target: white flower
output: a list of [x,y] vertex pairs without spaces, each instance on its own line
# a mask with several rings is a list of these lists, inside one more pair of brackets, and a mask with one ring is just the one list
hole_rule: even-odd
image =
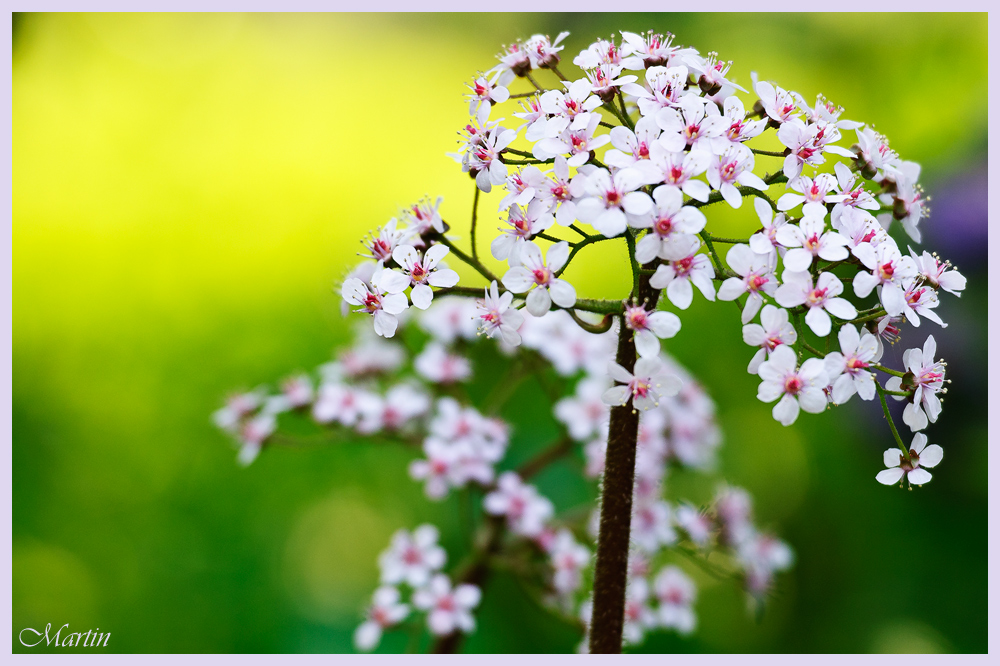
[[633,75],[621,75],[622,67],[616,63],[599,64],[595,69],[584,72],[590,82],[592,91],[600,97],[603,102],[611,102],[622,86],[636,81],[637,77]]
[[828,384],[823,359],[813,358],[807,360],[798,369],[796,354],[791,347],[783,345],[776,348],[767,360],[760,365],[758,373],[762,380],[758,390],[758,399],[768,404],[781,397],[780,401],[773,407],[772,416],[779,422],[786,426],[791,425],[796,420],[800,408],[810,413],[820,413],[827,407],[827,400],[823,390]]
[[536,316],[541,316],[548,311],[553,301],[558,307],[571,308],[576,302],[576,292],[572,285],[566,281],[555,277],[555,273],[564,266],[568,258],[569,250],[568,243],[563,241],[553,245],[548,249],[547,258],[543,260],[541,251],[535,243],[528,241],[518,255],[517,260],[521,265],[509,269],[502,278],[502,282],[507,289],[518,294],[525,293],[534,288],[525,300],[528,312]]
[[951,266],[950,262],[943,262],[935,255],[925,250],[919,257],[910,246],[910,254],[918,268],[919,274],[933,287],[943,289],[957,296],[966,288],[966,278],[956,270],[949,270]]
[[581,442],[601,433],[602,427],[606,427],[609,419],[609,406],[600,398],[608,388],[607,378],[598,377],[586,377],[577,383],[574,395],[562,398],[555,405],[553,409],[556,419],[564,424],[572,438]]
[[759,191],[766,191],[769,187],[761,178],[752,172],[754,165],[753,153],[744,145],[731,145],[719,157],[711,160],[707,173],[707,178],[711,187],[719,191],[725,200],[733,209],[741,208],[743,197],[737,188],[737,184],[755,189]]
[[[374,259],[378,262],[384,262],[390,258],[395,248],[411,235],[411,230],[403,228],[398,228],[397,218],[392,218],[378,230],[378,234],[369,233],[368,239],[362,241],[368,254],[362,255]],[[370,269],[364,269],[368,275],[361,274],[355,275],[353,274],[349,277],[357,277],[366,282],[370,279],[371,275]]]
[[468,445],[462,442],[452,443],[438,437],[430,436],[423,442],[423,451],[427,460],[413,460],[408,468],[411,479],[425,481],[425,495],[434,501],[443,498],[451,487],[461,487],[464,483],[463,466],[470,449]]
[[502,211],[508,209],[513,203],[523,207],[528,205],[544,185],[546,180],[544,175],[539,168],[533,165],[529,165],[508,176],[505,182],[508,193],[500,202],[498,210]]
[[549,214],[547,204],[535,198],[524,211],[515,203],[510,208],[507,222],[511,227],[507,229],[500,229],[502,233],[491,242],[491,254],[498,260],[509,260],[513,266],[517,264],[517,254],[522,243],[547,230],[554,222],[553,215]]
[[870,245],[858,247],[855,253],[865,266],[870,269],[871,273],[861,271],[856,274],[853,280],[855,294],[862,298],[867,297],[876,286],[880,287],[879,298],[887,313],[891,316],[902,314],[906,306],[903,286],[916,276],[918,269],[912,258],[901,254],[894,242],[886,241],[874,248]]
[[539,99],[542,110],[552,117],[546,122],[545,137],[557,137],[564,131],[568,129],[574,131],[585,130],[594,116],[601,117],[592,111],[601,106],[601,100],[592,94],[590,82],[586,79],[580,79],[571,83],[567,83],[567,93],[557,90],[549,90],[542,94]]
[[691,304],[693,295],[692,284],[698,288],[709,301],[715,301],[715,291],[712,281],[715,275],[715,270],[706,254],[697,254],[700,242],[696,237],[688,236],[685,243],[683,239],[670,248],[671,261],[659,265],[650,280],[650,285],[657,289],[666,289],[668,299],[680,309],[687,309]]
[[[916,348],[905,351],[903,355],[903,363],[907,371],[913,375],[912,385],[914,392],[912,399],[904,408],[903,421],[914,431],[922,430],[927,427],[928,421],[932,423],[936,421],[941,411],[941,402],[936,393],[943,391],[945,368],[944,362],[935,361],[936,342],[932,334],[926,339],[922,350]],[[889,390],[902,391],[902,379],[898,377],[890,377],[885,386]],[[902,400],[902,396],[892,396],[898,400]]]
[[277,429],[277,422],[275,414],[263,412],[243,422],[239,430],[238,437],[240,444],[237,460],[240,465],[247,466],[253,462],[259,454],[265,440]]
[[674,519],[677,525],[686,532],[691,541],[699,546],[705,546],[708,542],[711,536],[712,530],[712,523],[709,517],[688,504],[681,504],[675,511]]
[[649,228],[650,232],[643,236],[636,244],[635,256],[637,263],[646,264],[658,257],[667,259],[671,253],[670,247],[685,243],[690,244],[690,238],[704,229],[707,221],[703,213],[697,208],[683,205],[683,195],[678,188],[662,184],[653,191],[654,204],[649,214],[630,220],[631,227],[640,228]]
[[609,135],[593,136],[600,124],[600,114],[591,114],[586,127],[576,130],[568,128],[556,137],[542,139],[535,143],[532,149],[532,154],[536,159],[545,160],[559,156],[569,155],[567,166],[579,167],[589,161],[590,152],[607,144],[610,140]]
[[494,337],[498,333],[506,344],[516,346],[521,344],[521,338],[518,331],[524,320],[523,315],[515,309],[509,308],[514,295],[509,290],[500,295],[495,279],[485,291],[484,299],[477,304],[480,332],[484,333],[489,337]]
[[[443,198],[439,196],[432,205],[428,196],[401,212],[403,219],[412,227],[407,230],[408,235],[422,236],[432,230],[444,234],[444,223],[439,211]],[[413,245],[422,246],[421,242]]]
[[637,162],[634,168],[641,169],[648,184],[662,183],[681,189],[687,196],[702,202],[707,202],[710,194],[710,189],[707,183],[694,179],[707,170],[713,158],[709,151],[698,149],[687,152],[670,152],[659,143],[655,143],[651,150],[649,161]]
[[225,406],[213,413],[212,419],[216,426],[229,432],[236,432],[240,421],[258,408],[262,403],[265,397],[264,391],[257,390],[252,392],[243,393],[234,395],[227,399]]
[[427,586],[415,592],[411,600],[415,607],[428,612],[428,627],[434,635],[443,636],[458,631],[469,633],[475,629],[475,621],[470,612],[480,602],[481,592],[478,587],[468,584],[459,584],[453,590],[450,582],[445,574],[438,574],[432,578]]
[[354,643],[357,649],[363,651],[371,651],[377,646],[381,639],[383,630],[399,623],[409,614],[409,605],[399,603],[400,594],[397,588],[389,586],[384,586],[377,589],[374,594],[372,603],[366,613],[367,619],[356,630],[354,634]]
[[672,67],[656,66],[648,68],[645,75],[646,81],[646,87],[633,83],[626,84],[622,86],[623,93],[636,97],[636,102],[643,117],[652,117],[662,108],[677,106],[681,98],[684,94],[688,75],[688,69],[684,64]]
[[485,75],[478,76],[471,85],[467,84],[471,91],[468,97],[470,101],[469,114],[474,117],[482,104],[487,110],[487,114],[491,104],[506,102],[509,98],[509,91],[502,85],[497,85],[497,80],[501,74],[498,70],[489,81]]
[[391,270],[382,268],[380,263],[376,268],[370,283],[357,278],[349,278],[343,283],[342,292],[344,300],[353,305],[362,306],[355,312],[364,312],[373,316],[375,333],[389,339],[394,335],[398,323],[395,316],[408,308],[406,296],[402,293],[410,283],[410,279],[406,276]]
[[927,446],[927,436],[922,433],[917,433],[913,438],[908,454],[908,458],[902,454],[898,448],[891,448],[886,450],[883,455],[884,463],[888,469],[881,471],[876,477],[877,481],[884,485],[893,485],[904,477],[910,485],[922,485],[930,481],[933,475],[926,468],[932,468],[941,462],[943,455],[943,448],[935,444]]
[[846,207],[860,208],[870,210],[878,210],[880,206],[871,193],[864,188],[863,182],[854,187],[858,180],[858,174],[854,172],[844,164],[838,162],[834,167],[837,179],[837,193],[843,197],[834,207],[832,214],[832,219],[836,219],[838,212]]
[[[766,114],[777,123],[783,123],[798,115],[799,111],[796,101],[791,93],[766,81],[760,81],[755,83],[754,88],[759,97]],[[754,79],[756,81],[755,72]]]
[[765,594],[770,586],[774,573],[788,568],[792,563],[794,558],[791,549],[782,541],[772,536],[759,533],[752,529],[737,545],[737,558],[744,568],[745,583],[750,593],[759,596]]
[[676,629],[680,634],[690,634],[695,628],[696,620],[692,605],[696,597],[696,591],[693,581],[679,568],[675,566],[667,566],[659,572],[653,583],[654,593],[659,602],[658,612],[660,625],[666,628]]
[[919,243],[921,238],[917,225],[922,217],[926,217],[928,212],[927,201],[923,196],[923,191],[917,183],[920,171],[920,166],[913,162],[901,162],[896,178],[896,193],[891,196],[887,194],[882,197],[883,201],[893,205],[893,217],[901,222],[904,229],[913,240]]
[[545,181],[536,195],[541,200],[546,203],[550,212],[554,213],[556,222],[563,226],[571,226],[576,219],[576,204],[570,189],[569,166],[565,157],[557,156],[554,161],[554,165],[550,178]]
[[748,366],[748,373],[756,374],[761,363],[777,348],[782,345],[793,345],[797,339],[797,334],[794,328],[789,322],[787,310],[769,304],[764,306],[761,315],[761,325],[751,323],[743,326],[743,339],[746,344],[760,347]]
[[416,417],[426,414],[430,407],[430,398],[422,391],[408,384],[399,384],[388,390],[384,398],[371,394],[365,394],[359,401],[362,415],[356,429],[363,433],[371,433],[383,430],[395,431],[403,428]]
[[665,501],[657,499],[638,499],[633,505],[630,538],[635,545],[650,554],[657,552],[661,546],[670,545],[676,541],[676,534],[671,525],[671,514],[670,505]]
[[634,331],[634,337],[637,353],[643,357],[659,356],[660,351],[660,339],[673,338],[681,328],[681,321],[675,314],[664,311],[647,311],[644,305],[634,304],[624,308],[623,320],[627,328]]
[[731,94],[736,89],[746,92],[743,88],[730,81],[726,77],[732,65],[732,61],[719,61],[717,52],[709,52],[705,59],[695,53],[687,53],[684,58],[696,75],[698,87],[708,96],[713,97],[717,95],[723,96]]
[[744,104],[736,95],[726,98],[723,108],[723,116],[728,126],[724,131],[721,136],[713,141],[713,153],[722,154],[729,145],[740,145],[744,142],[759,135],[765,128],[767,123],[765,119],[751,121],[747,119]]
[[621,63],[626,69],[639,70],[668,64],[681,47],[672,46],[673,35],[669,33],[664,35],[650,31],[644,35],[620,30],[623,39],[621,47],[623,58]]
[[557,534],[552,545],[548,550],[551,565],[554,571],[553,578],[553,586],[558,593],[565,595],[571,594],[579,588],[582,582],[582,571],[590,563],[590,552],[587,548],[576,541],[568,530],[562,529]]
[[625,614],[623,630],[623,641],[627,644],[637,644],[642,642],[646,629],[653,629],[656,625],[656,617],[648,602],[649,592],[647,581],[643,578],[633,578],[629,582],[626,592],[625,607]]
[[[418,319],[420,326],[436,340],[449,346],[458,339],[462,339],[471,341],[476,339],[477,331],[476,318],[477,314],[475,301],[469,298],[450,296],[446,296],[435,300],[429,308],[421,313]],[[373,355],[381,356],[385,353],[381,350],[372,350]],[[396,346],[395,351],[401,351]]]
[[773,296],[777,288],[776,267],[776,257],[774,253],[756,254],[748,245],[736,244],[727,253],[726,260],[730,267],[740,276],[726,279],[720,287],[717,295],[720,300],[731,301],[744,294],[749,294],[743,309],[741,320],[744,325],[753,319],[763,304],[763,294]]
[[623,384],[612,387],[603,394],[602,399],[606,404],[614,406],[625,405],[631,400],[635,409],[646,410],[658,406],[660,397],[676,395],[682,387],[682,381],[676,376],[668,373],[666,366],[656,357],[642,357],[635,362],[634,374],[629,372],[622,366],[613,361],[608,362],[608,373],[614,380]]
[[356,424],[361,415],[361,406],[364,402],[367,391],[337,382],[325,382],[319,386],[317,398],[313,404],[312,415],[315,420],[320,423],[329,423],[336,421],[345,426],[350,427]]
[[604,162],[612,167],[625,168],[632,166],[639,160],[649,160],[651,147],[660,135],[660,129],[652,118],[644,117],[637,121],[634,131],[624,126],[617,126],[610,131],[609,135],[614,148],[610,149],[605,153]]
[[429,381],[439,384],[446,384],[464,381],[471,376],[472,370],[468,359],[449,352],[443,345],[437,342],[430,342],[414,360],[414,369],[423,377]]
[[681,98],[677,108],[666,107],[657,111],[654,117],[656,122],[663,131],[659,141],[663,147],[671,152],[677,152],[689,147],[693,150],[710,150],[714,139],[722,135],[729,123],[721,115],[717,106],[696,95],[688,95]]
[[798,193],[789,192],[782,195],[777,202],[778,211],[788,211],[803,203],[803,216],[824,218],[827,213],[825,203],[838,203],[844,200],[845,196],[840,194],[829,194],[836,186],[836,181],[830,173],[820,173],[813,179],[803,176],[791,179],[788,183],[788,187]]
[[490,515],[504,515],[511,531],[522,536],[533,537],[539,535],[554,512],[554,507],[548,499],[538,494],[534,486],[523,483],[515,472],[505,472],[498,478],[496,490],[486,495],[483,501],[484,508]]
[[446,559],[445,550],[438,545],[439,533],[436,527],[428,523],[416,528],[412,534],[403,528],[393,534],[388,548],[379,555],[379,565],[381,572],[381,583],[389,585],[395,585],[404,582],[414,588],[423,587],[430,579],[432,574],[444,566]]
[[878,350],[877,337],[866,331],[861,336],[853,325],[847,324],[839,330],[838,337],[841,347],[841,352],[830,352],[825,358],[825,366],[832,389],[831,397],[835,404],[844,404],[856,391],[863,400],[873,400],[876,392],[874,377],[870,369]]
[[759,254],[763,254],[779,252],[783,253],[784,249],[780,247],[777,237],[778,231],[788,223],[783,213],[774,214],[768,203],[762,199],[754,198],[754,206],[762,225],[762,230],[752,235],[749,240],[749,244],[752,250]]
[[407,245],[397,246],[393,253],[393,258],[402,268],[405,274],[410,278],[411,290],[410,299],[414,306],[425,311],[430,305],[433,299],[432,286],[442,288],[453,287],[459,282],[459,276],[457,272],[439,265],[442,259],[449,253],[450,249],[446,245],[436,244],[427,249],[422,258],[419,253],[414,247]]
[[903,312],[908,322],[915,326],[920,326],[920,317],[924,317],[943,327],[948,327],[933,310],[940,302],[936,291],[919,279],[914,279],[904,286],[903,293]]
[[463,164],[464,171],[474,172],[477,186],[481,191],[489,193],[494,185],[504,184],[507,176],[507,168],[505,164],[500,158],[500,154],[516,137],[516,131],[497,127],[487,131],[485,135],[479,143],[471,147]]
[[650,196],[644,192],[636,191],[643,183],[642,173],[632,168],[622,168],[612,176],[604,169],[599,169],[588,176],[584,183],[585,198],[577,202],[576,215],[579,220],[592,226],[606,237],[616,236],[624,232],[630,218],[648,213],[652,207]]
[[857,316],[856,308],[847,300],[838,296],[844,289],[839,277],[827,272],[820,273],[814,286],[810,275],[805,272],[800,273],[787,270],[783,273],[783,284],[775,291],[775,299],[779,305],[787,308],[805,304],[809,309],[804,319],[813,332],[822,338],[830,333],[831,325],[830,314],[845,320],[850,320]]
[[846,247],[848,240],[835,231],[826,231],[825,218],[825,208],[818,217],[808,212],[798,225],[786,224],[777,230],[775,237],[780,244],[789,249],[784,255],[783,260],[786,271],[798,272],[807,271],[816,257],[829,261],[839,261],[848,257],[849,253]]

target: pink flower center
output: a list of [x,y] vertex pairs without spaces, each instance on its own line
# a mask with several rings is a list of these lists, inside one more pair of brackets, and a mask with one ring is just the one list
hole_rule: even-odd
[[761,287],[769,281],[767,277],[756,274],[752,274],[748,277],[747,284],[747,288],[751,291],[759,291]]
[[817,289],[810,290],[807,300],[810,305],[818,305],[824,302],[826,298],[827,289]]
[[694,260],[694,256],[690,256],[674,262],[673,265],[675,272],[678,276],[687,276],[691,271]]
[[610,190],[606,192],[606,200],[609,207],[612,207],[620,205],[622,198],[621,194],[615,190]]
[[364,309],[371,314],[381,309],[381,299],[378,294],[369,292],[365,298]]
[[628,308],[626,315],[627,326],[633,330],[643,330],[648,328],[648,319],[646,311],[640,306]]
[[656,233],[660,236],[666,236],[671,233],[673,226],[671,217],[667,216],[668,217],[662,217],[657,220],[655,224]]
[[851,356],[847,361],[846,366],[849,370],[854,371],[868,368],[870,364],[855,356]]
[[889,281],[893,278],[894,272],[894,266],[892,261],[886,263],[879,266],[879,270],[880,276],[883,281]]
[[647,379],[634,378],[632,382],[630,382],[630,389],[634,397],[647,397],[651,390],[652,386],[651,382]]
[[785,392],[791,395],[797,395],[804,385],[803,381],[798,376],[793,374],[787,377],[785,381]]
[[819,249],[820,245],[820,238],[818,234],[813,234],[805,240],[804,247],[811,252],[814,253]]
[[407,564],[412,565],[420,564],[422,561],[422,556],[419,550],[413,546],[408,546],[404,551],[401,559]]
[[552,275],[551,271],[546,267],[541,267],[533,270],[532,273],[536,284],[543,286],[546,285],[550,282]]

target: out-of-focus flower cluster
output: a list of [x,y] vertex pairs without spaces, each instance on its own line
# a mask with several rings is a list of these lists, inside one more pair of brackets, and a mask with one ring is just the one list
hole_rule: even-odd
[[[239,460],[248,465],[264,447],[296,442],[279,425],[279,418],[304,418],[333,431],[393,439],[415,449],[408,473],[434,502],[455,491],[481,495],[483,513],[501,529],[500,555],[521,558],[536,571],[530,578],[542,601],[558,615],[583,627],[593,577],[594,521],[577,509],[563,513],[529,481],[540,469],[530,461],[516,469],[504,464],[514,426],[471,405],[459,388],[474,378],[473,352],[488,339],[477,335],[475,320],[483,307],[473,299],[450,296],[438,300],[424,313],[401,323],[408,333],[388,341],[361,327],[355,344],[311,374],[300,374],[282,383],[273,394],[264,387],[234,396],[214,415],[217,425],[234,435],[240,445]],[[674,560],[680,557],[702,557],[711,550],[729,553],[732,572],[743,576],[748,592],[762,599],[772,583],[738,551],[752,530],[748,506],[737,528],[721,518],[715,502],[703,508],[666,499],[667,480],[672,466],[711,473],[721,437],[712,400],[682,366],[661,351],[656,358],[645,357],[662,376],[673,380],[677,390],[663,393],[641,417],[632,530],[635,551],[632,586],[647,585],[657,610],[628,634],[660,628],[689,633],[695,627],[695,583]],[[533,354],[528,374],[549,372],[559,388],[551,412],[563,435],[538,458],[546,463],[581,451],[584,477],[598,480],[602,476],[610,410],[607,370],[614,357],[616,330],[594,333],[584,330],[564,311],[554,310],[538,318],[528,314],[520,328],[522,354]],[[446,560],[435,526],[423,525],[413,532],[399,531],[379,559],[381,583],[354,638],[359,650],[374,649],[384,632],[410,621],[419,610],[430,634],[440,637],[474,630],[472,611],[479,601],[480,586],[443,573]],[[427,354],[467,369],[461,379],[448,379],[422,368]],[[498,338],[502,351],[516,349]],[[420,339],[418,353],[406,348]],[[654,561],[661,564],[653,576],[649,567]]]

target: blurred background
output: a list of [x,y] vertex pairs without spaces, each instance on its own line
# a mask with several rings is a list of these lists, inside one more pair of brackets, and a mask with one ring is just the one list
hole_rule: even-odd
[[[760,622],[749,616],[740,590],[699,580],[699,630],[689,639],[658,633],[641,650],[732,652],[985,652],[987,632],[986,206],[987,28],[985,15],[823,14],[790,15],[482,15],[277,15],[15,14],[13,45],[13,321],[13,627],[15,652],[21,627],[52,624],[111,632],[109,652],[349,652],[352,631],[377,580],[376,558],[395,529],[436,521],[453,563],[462,555],[464,537],[452,502],[431,504],[405,473],[410,451],[355,442],[314,449],[268,451],[247,470],[236,466],[234,448],[208,419],[227,394],[322,364],[351,334],[333,287],[356,260],[357,239],[424,194],[443,195],[445,218],[467,220],[473,186],[448,156],[468,115],[464,82],[493,65],[501,44],[538,32],[571,31],[565,62],[596,37],[620,30],[673,30],[679,41],[733,60],[735,80],[749,88],[751,69],[811,99],[819,92],[887,135],[902,157],[920,162],[933,213],[923,225],[926,246],[953,260],[970,281],[961,300],[944,295],[939,311],[949,328],[927,323],[906,342],[934,333],[952,379],[942,419],[927,432],[947,452],[930,485],[911,493],[874,482],[891,439],[877,404],[858,401],[783,429],[757,399],[738,319],[697,298],[669,350],[701,379],[717,402],[725,439],[719,471],[754,494],[758,519],[792,544],[798,560]],[[500,576],[487,589],[468,651],[549,652],[575,649],[577,634],[536,608]],[[567,275],[584,296],[615,298],[628,290],[619,266],[597,264],[587,254]],[[727,230],[753,230],[754,211],[712,208]],[[559,488],[579,483],[568,468],[538,481],[558,502]],[[405,637],[388,636],[381,650],[405,650]],[[491,194],[480,209],[487,220],[498,198]]]

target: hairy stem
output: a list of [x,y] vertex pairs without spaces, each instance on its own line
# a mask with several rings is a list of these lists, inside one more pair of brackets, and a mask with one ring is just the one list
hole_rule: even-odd
[[[594,585],[593,610],[590,640],[590,653],[621,653],[629,551],[636,450],[639,416],[630,400],[625,405],[613,407],[611,411],[605,469],[602,482],[601,511]],[[632,373],[636,360],[636,351],[632,333],[623,323],[619,332],[616,362]],[[649,308],[655,308],[660,292],[650,287],[648,276],[640,274],[637,291],[631,295],[642,303],[646,299]]]

